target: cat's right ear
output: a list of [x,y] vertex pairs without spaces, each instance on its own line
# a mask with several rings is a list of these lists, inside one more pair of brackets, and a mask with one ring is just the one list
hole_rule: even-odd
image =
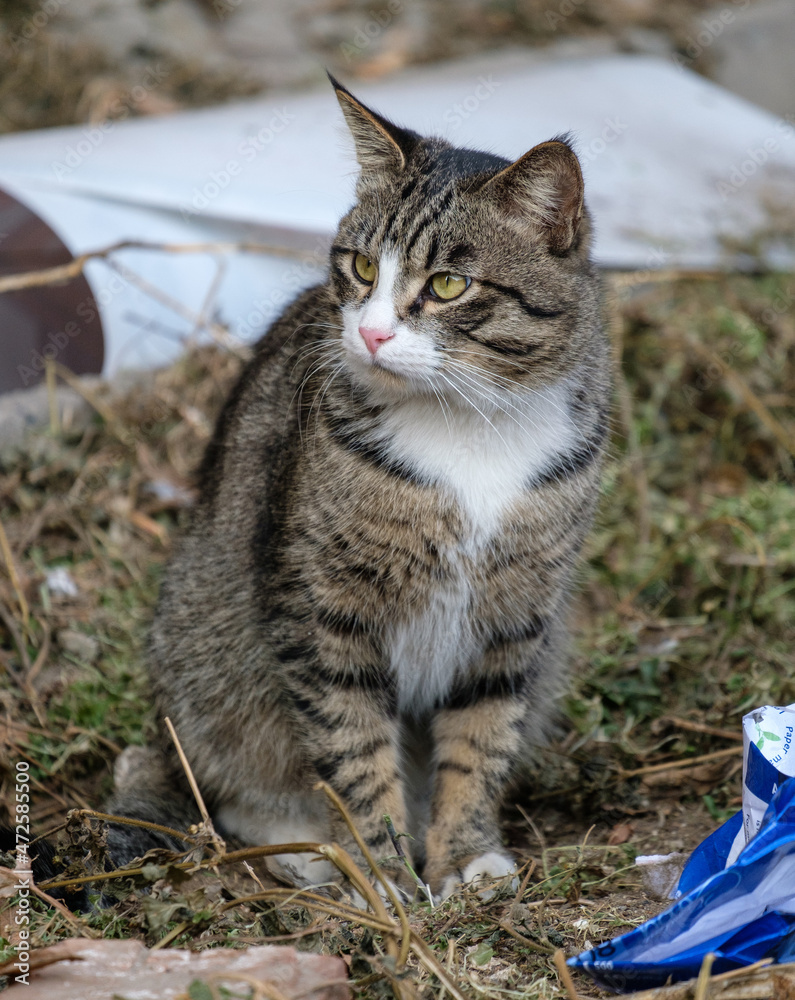
[[539,144],[490,179],[481,190],[491,192],[507,212],[529,223],[543,234],[552,253],[565,254],[575,241],[583,216],[583,178],[579,162],[567,138],[563,137]]
[[354,141],[356,156],[362,171],[361,180],[365,183],[376,174],[399,173],[405,168],[407,160],[420,138],[416,133],[396,126],[364,105],[329,73],[329,81],[334,86],[339,103]]

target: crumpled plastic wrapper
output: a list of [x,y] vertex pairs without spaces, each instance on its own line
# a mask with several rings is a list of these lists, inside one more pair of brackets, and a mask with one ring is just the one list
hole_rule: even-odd
[[[769,957],[776,962],[795,960],[795,704],[785,707],[763,706],[743,718],[743,809],[707,838],[692,854],[670,896],[677,900],[671,908],[634,930],[569,960],[569,965],[587,971],[600,985],[623,993],[697,977],[705,954],[714,953],[713,973],[727,972]],[[657,896],[674,881],[671,876],[681,856],[669,855],[639,858],[647,884]]]

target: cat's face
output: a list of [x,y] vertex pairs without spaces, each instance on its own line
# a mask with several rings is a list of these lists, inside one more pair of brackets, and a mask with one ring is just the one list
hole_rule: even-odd
[[587,221],[583,218],[581,173],[575,156],[564,142],[543,143],[514,164],[490,154],[455,149],[441,140],[423,139],[384,121],[340,88],[337,93],[354,137],[361,168],[357,203],[341,222],[331,253],[331,281],[342,310],[344,360],[354,379],[376,399],[434,393],[448,401],[488,407],[490,399],[548,384],[572,369],[572,353],[583,352],[578,314],[583,278],[592,274],[587,251]]

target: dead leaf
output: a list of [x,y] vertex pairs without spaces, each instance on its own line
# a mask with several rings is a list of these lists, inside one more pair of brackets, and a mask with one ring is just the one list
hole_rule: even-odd
[[135,527],[144,532],[157,538],[162,544],[166,544],[168,537],[168,533],[162,525],[149,516],[138,510],[132,510],[129,514],[129,519]]
[[609,846],[616,846],[625,843],[630,840],[634,832],[634,825],[626,822],[619,822],[611,829],[607,842]]

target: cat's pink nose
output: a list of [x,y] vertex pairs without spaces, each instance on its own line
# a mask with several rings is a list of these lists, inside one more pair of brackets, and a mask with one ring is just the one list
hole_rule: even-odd
[[360,326],[359,332],[366,344],[368,351],[374,356],[381,344],[393,338],[394,332],[390,330]]

